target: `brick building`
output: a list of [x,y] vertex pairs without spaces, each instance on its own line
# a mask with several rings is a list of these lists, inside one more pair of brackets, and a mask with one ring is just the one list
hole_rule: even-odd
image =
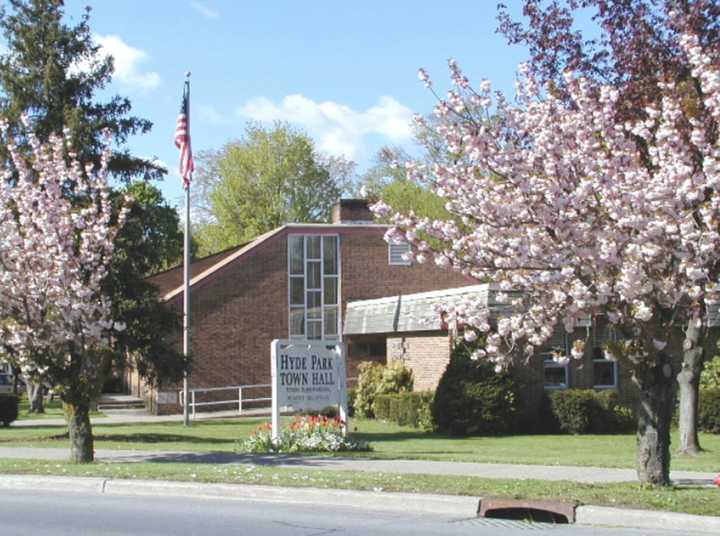
[[[383,238],[388,226],[375,224],[364,200],[342,200],[336,205],[330,224],[287,224],[246,243],[192,263],[191,302],[192,388],[203,388],[270,383],[270,344],[273,339],[342,339],[348,347],[348,377],[355,377],[358,363],[367,360],[402,360],[413,370],[416,390],[434,389],[450,358],[451,337],[436,311],[438,306],[471,295],[484,297],[495,308],[493,288],[433,265],[407,262],[402,257],[407,245],[386,243]],[[544,390],[571,387],[617,388],[621,394],[631,392],[614,364],[593,349],[608,333],[597,329],[585,360],[560,365],[549,359],[535,359],[517,372],[529,387],[525,395],[533,398]],[[145,385],[134,371],[126,370],[125,379],[128,391],[144,398],[152,412],[180,412],[179,385],[161,385],[156,387]],[[181,311],[183,295],[182,266],[151,277],[164,302]],[[568,337],[560,334],[549,346],[567,355]]]
[[[342,200],[335,208],[331,224],[288,224],[265,234],[248,243],[200,260],[192,264],[191,294],[191,346],[193,361],[191,384],[194,389],[238,385],[267,384],[270,380],[270,344],[273,339],[341,339],[348,344],[348,376],[355,376],[357,363],[367,359],[385,360],[386,336],[370,334],[347,338],[342,335],[344,313],[349,302],[470,285],[475,282],[457,273],[441,270],[431,265],[406,262],[401,256],[406,246],[386,243],[383,238],[388,226],[375,224],[364,200]],[[132,369],[125,372],[125,381],[129,392],[143,397],[151,410],[158,412],[174,412],[179,410],[178,385],[161,385],[156,388],[145,384]],[[180,311],[183,306],[182,267],[177,267],[150,278],[158,288],[163,301]]]

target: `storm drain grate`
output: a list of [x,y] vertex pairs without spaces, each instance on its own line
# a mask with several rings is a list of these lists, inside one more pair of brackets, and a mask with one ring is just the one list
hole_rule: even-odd
[[473,518],[465,520],[453,522],[453,524],[458,525],[467,526],[492,527],[508,529],[533,530],[545,530],[559,528],[563,526],[561,525],[549,523],[539,523],[516,520],[485,518]]

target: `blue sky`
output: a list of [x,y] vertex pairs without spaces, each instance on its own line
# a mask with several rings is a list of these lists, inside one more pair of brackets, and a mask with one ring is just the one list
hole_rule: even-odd
[[[167,164],[171,172],[160,185],[167,199],[174,205],[181,203],[182,191],[176,171],[177,152],[172,142],[185,70],[192,70],[192,134],[194,150],[214,149],[242,135],[246,121],[286,120],[310,133],[320,150],[354,159],[361,171],[371,165],[374,154],[382,145],[412,146],[407,124],[414,113],[429,113],[435,100],[417,78],[417,69],[424,66],[431,74],[439,90],[448,88],[446,60],[455,57],[473,82],[488,78],[495,87],[512,95],[517,64],[526,58],[524,49],[508,46],[496,32],[496,0],[440,2],[436,0],[336,2],[318,0],[312,2],[229,0],[104,0],[92,2],[91,27],[102,49],[115,57],[116,74],[109,91],[130,97],[136,114],[154,122],[152,133],[132,139],[129,146],[136,154],[155,157]],[[75,21],[88,1],[65,0],[67,19]],[[507,0],[512,9],[519,14],[519,0]]]

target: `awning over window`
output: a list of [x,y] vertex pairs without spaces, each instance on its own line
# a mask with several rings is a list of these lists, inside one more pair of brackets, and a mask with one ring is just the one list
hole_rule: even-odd
[[497,290],[489,285],[485,284],[436,291],[359,301],[349,302],[346,310],[343,335],[354,335],[403,332],[435,331],[447,329],[438,311],[464,300],[478,300],[494,309],[505,308],[494,301]]

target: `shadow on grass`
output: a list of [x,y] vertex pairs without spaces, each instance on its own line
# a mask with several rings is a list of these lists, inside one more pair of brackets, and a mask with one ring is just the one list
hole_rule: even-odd
[[395,432],[391,433],[383,432],[368,432],[352,431],[352,436],[363,441],[374,442],[395,442],[415,440],[446,440],[450,441],[467,439],[467,437],[454,436],[420,431],[416,432]]
[[238,441],[234,438],[222,438],[175,434],[159,433],[110,434],[101,434],[94,434],[94,439],[97,443],[106,441],[111,442],[142,443],[181,443],[204,444],[230,444]]

